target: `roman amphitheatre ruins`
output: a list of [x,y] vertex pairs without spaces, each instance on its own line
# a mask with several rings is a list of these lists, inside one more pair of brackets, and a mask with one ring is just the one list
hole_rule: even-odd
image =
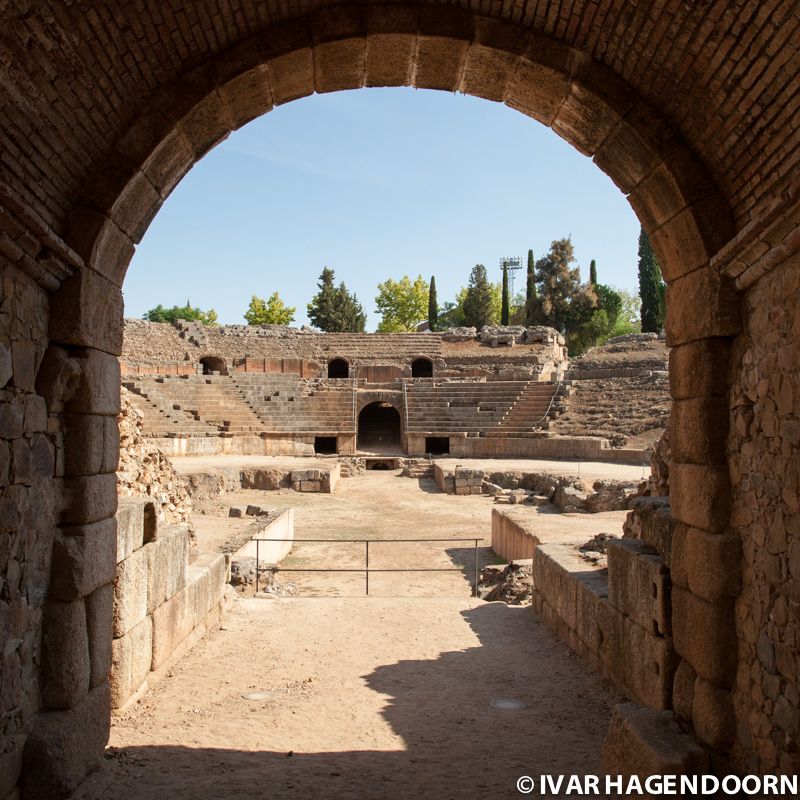
[[[661,0],[398,2],[44,2],[0,5],[0,623],[2,627],[0,797],[6,800],[251,796],[348,798],[517,796],[516,778],[547,773],[797,775],[800,692],[800,347],[800,134],[798,130],[800,17],[795,3]],[[612,178],[648,232],[668,285],[665,336],[618,340],[569,362],[558,333],[543,328],[504,328],[391,337],[330,335],[295,329],[150,325],[124,319],[122,287],[133,253],[169,193],[212,147],[247,122],[301,96],[363,87],[404,86],[464,93],[505,104],[552,129]]]

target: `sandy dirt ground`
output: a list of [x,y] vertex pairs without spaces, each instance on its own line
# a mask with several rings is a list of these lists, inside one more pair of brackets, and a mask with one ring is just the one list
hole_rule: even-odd
[[[228,518],[228,506],[248,502],[271,508],[295,507],[295,537],[337,539],[324,545],[297,545],[284,566],[363,566],[363,545],[345,545],[341,539],[376,538],[369,555],[372,567],[460,568],[455,572],[371,575],[371,597],[364,597],[364,574],[280,574],[279,580],[295,583],[297,596],[274,599],[238,597],[224,625],[207,636],[145,697],[115,721],[103,768],[84,787],[76,800],[216,800],[220,798],[363,800],[517,798],[516,779],[525,774],[599,773],[601,748],[616,695],[539,621],[530,608],[483,602],[470,597],[475,555],[468,543],[389,544],[393,538],[480,538],[479,565],[497,560],[489,549],[492,499],[484,496],[458,497],[442,493],[431,480],[402,478],[396,472],[368,472],[341,481],[334,495],[244,491],[204,503],[194,518],[201,552],[218,551],[247,532],[253,520]],[[543,540],[583,542],[599,531],[619,531],[626,512],[591,515],[554,513],[552,508],[513,506],[513,513],[530,515]],[[512,710],[493,707],[494,700],[515,700],[525,707]]]
[[[308,494],[284,490],[267,492],[252,490],[237,492],[203,504],[206,512],[193,515],[201,552],[218,551],[228,541],[236,539],[253,524],[252,519],[231,519],[226,516],[231,505],[254,504],[269,508],[294,507],[296,539],[333,539],[338,541],[324,544],[295,543],[291,554],[280,567],[293,569],[329,567],[362,570],[366,561],[366,546],[362,543],[344,544],[341,539],[378,539],[369,547],[370,569],[452,569],[448,572],[370,573],[370,596],[465,597],[471,593],[475,574],[475,552],[474,539],[478,538],[478,567],[499,562],[490,549],[492,497],[484,496],[453,496],[440,491],[433,480],[404,478],[394,471],[369,471],[340,481],[333,494]],[[528,515],[543,541],[583,543],[599,532],[620,533],[627,511],[595,514],[560,514],[552,507],[516,506],[500,506],[512,510],[513,516]],[[365,592],[365,573],[298,573],[282,571],[278,574],[279,584],[290,584],[302,596],[362,596]],[[437,538],[451,541],[388,543],[393,539],[418,539]]]
[[[465,599],[331,598],[319,599],[238,600],[225,625],[198,644],[170,675],[125,715],[115,720],[104,765],[80,794],[80,800],[216,800],[220,798],[321,798],[362,800],[515,798],[517,777],[545,773],[599,773],[600,753],[615,695],[525,608]],[[514,711],[491,706],[496,700],[516,700],[526,706]]]

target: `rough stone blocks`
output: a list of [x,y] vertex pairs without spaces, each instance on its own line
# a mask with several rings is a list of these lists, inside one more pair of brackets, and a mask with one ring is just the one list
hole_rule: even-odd
[[699,675],[718,686],[730,688],[733,684],[736,671],[737,645],[733,614],[733,605],[730,601],[717,605],[708,603],[690,592],[673,585],[672,600],[672,627],[675,647],[678,653],[687,660]]
[[189,532],[183,527],[163,528],[157,540],[146,545],[143,549],[147,554],[148,564],[147,603],[147,612],[151,612],[185,587],[189,552]]
[[107,682],[103,682],[89,693],[79,705],[67,711],[47,712],[39,715],[25,745],[22,796],[26,800],[60,800],[71,795],[88,773],[98,766],[108,739],[110,728],[110,707],[109,686]]
[[147,614],[149,565],[148,552],[143,548],[136,551],[117,566],[117,575],[114,588],[114,637],[121,637],[136,625],[142,621]]
[[640,626],[630,617],[626,617],[624,624],[624,673],[626,686],[642,704],[655,709],[667,709],[671,706],[673,681],[676,660],[672,642],[669,638],[655,635]]
[[53,599],[67,601],[86,596],[98,588],[112,582],[115,578],[117,537],[115,518],[109,518],[102,521],[81,526],[62,527],[62,535],[54,541],[53,547],[52,576],[49,596]]
[[646,777],[652,775],[677,774],[705,774],[708,770],[708,758],[704,750],[687,734],[683,732],[671,712],[648,709],[632,703],[623,703],[615,708],[603,749],[602,766],[605,773],[615,775]]
[[145,680],[150,670],[152,655],[153,619],[148,616],[128,632],[125,636],[115,639],[112,646],[112,667],[110,685],[111,708],[119,708],[138,689]]
[[117,564],[147,543],[156,537],[156,515],[153,501],[139,498],[121,498],[118,503],[117,516]]
[[608,592],[609,602],[651,634],[656,635],[667,635],[670,630],[670,582],[669,573],[658,555],[645,542],[635,539],[610,540],[608,547]]
[[67,709],[75,706],[85,697],[90,685],[90,657],[85,605],[82,599],[70,603],[50,602],[45,609],[43,631],[44,672],[42,684],[42,699],[45,706],[52,709]]
[[188,569],[188,585],[153,612],[153,645],[151,669],[156,670],[164,664],[175,649],[191,632],[222,597],[225,583],[225,559],[223,555],[201,557]]

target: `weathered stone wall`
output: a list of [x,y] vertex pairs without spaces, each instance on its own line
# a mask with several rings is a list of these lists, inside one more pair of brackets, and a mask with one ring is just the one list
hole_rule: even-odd
[[[0,797],[5,797],[15,786],[22,767],[23,747],[41,705],[40,676],[43,660],[41,633],[51,573],[51,556],[60,506],[59,494],[53,480],[56,446],[60,438],[58,418],[49,419],[46,402],[34,382],[47,345],[48,294],[5,260],[0,249],[0,641],[3,647],[0,657]],[[44,701],[61,699],[46,691]],[[61,599],[70,599],[74,593],[66,592]],[[76,623],[85,625],[85,616]]]
[[121,501],[117,512],[116,571],[113,595],[113,637],[110,676],[111,708],[120,708],[158,680],[174,661],[181,656],[220,619],[226,608],[226,562],[223,554],[208,554],[190,562],[190,538],[186,525],[160,525],[153,500],[131,498]]
[[735,348],[732,366],[731,426],[729,448],[733,490],[732,528],[742,547],[741,592],[736,602],[736,632],[738,640],[739,664],[734,690],[736,721],[735,761],[742,771],[800,771],[800,660],[800,465],[800,260],[794,257],[751,289],[746,298],[744,332]]

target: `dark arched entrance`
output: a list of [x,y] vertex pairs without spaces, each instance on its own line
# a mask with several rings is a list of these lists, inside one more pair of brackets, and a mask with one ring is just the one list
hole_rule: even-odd
[[358,426],[357,446],[359,450],[387,452],[396,452],[402,449],[400,415],[396,408],[387,402],[373,402],[362,409],[359,415]]
[[349,364],[344,358],[334,358],[328,362],[328,368],[327,377],[331,379],[349,378]]
[[429,378],[433,377],[433,364],[431,360],[427,358],[421,357],[416,359],[412,362],[411,369],[413,378]]
[[204,375],[210,375],[214,373],[217,373],[221,375],[227,375],[227,366],[225,361],[223,358],[211,356],[200,358],[200,363],[202,367],[202,371]]

